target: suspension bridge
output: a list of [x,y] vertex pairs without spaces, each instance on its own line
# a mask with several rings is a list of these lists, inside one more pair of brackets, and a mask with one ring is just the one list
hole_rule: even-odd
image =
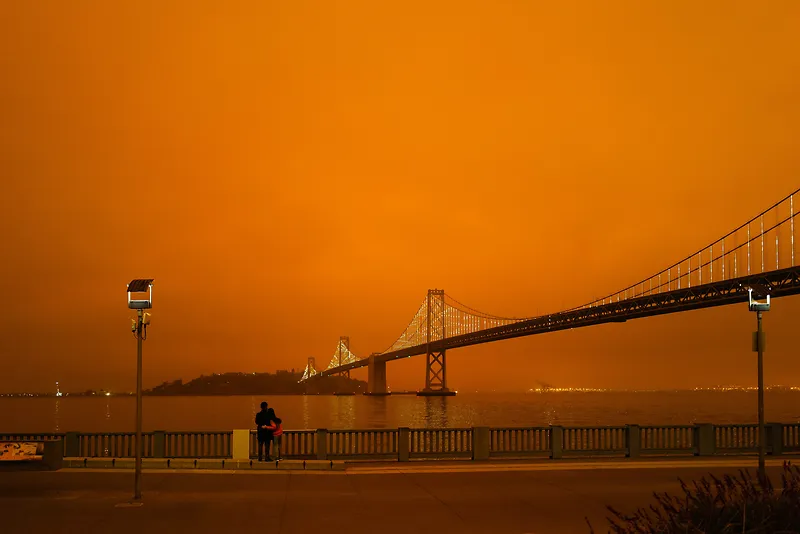
[[447,350],[507,339],[658,315],[747,302],[749,288],[763,288],[773,299],[800,293],[800,271],[795,258],[795,219],[794,197],[799,193],[798,189],[719,239],[650,276],[613,293],[580,306],[555,313],[531,317],[506,317],[480,312],[458,301],[440,289],[430,289],[406,328],[386,350],[360,358],[350,351],[350,337],[341,337],[327,369],[317,371],[315,358],[309,358],[301,381],[310,381],[317,377],[345,374],[356,368],[368,367],[368,395],[387,395],[386,362],[424,354],[427,360],[425,382],[421,395],[453,395],[447,386]]

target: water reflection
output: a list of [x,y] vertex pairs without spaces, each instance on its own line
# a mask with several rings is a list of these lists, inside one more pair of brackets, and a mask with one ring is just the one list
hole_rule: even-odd
[[448,428],[448,401],[451,397],[421,397],[424,402],[424,419],[420,422],[420,426],[431,428]]
[[[422,397],[399,395],[387,397],[302,395],[267,398],[289,429],[312,428],[362,428],[506,426],[544,426],[552,424],[568,426],[637,424],[644,425],[689,424],[696,421],[723,424],[741,424],[754,422],[755,393],[676,392],[672,393],[546,393],[534,395],[520,394],[465,394],[454,397]],[[8,431],[91,432],[129,432],[134,428],[136,404],[134,397],[88,398],[0,398],[0,428]],[[144,430],[184,430],[188,431],[251,428],[260,403],[265,397],[247,396],[222,397],[145,397]],[[784,422],[797,421],[800,392],[767,392],[768,418]]]
[[380,429],[387,428],[387,397],[381,396],[376,396],[374,397],[367,397],[369,410],[368,415],[368,422],[369,428],[373,428]]
[[60,413],[59,415],[60,407],[60,399],[56,397],[54,408],[54,428],[56,433],[60,432]]
[[552,407],[548,406],[543,409],[542,414],[542,420],[545,425],[556,425],[558,421],[557,416],[557,411]]
[[331,424],[328,428],[354,428],[356,419],[355,396],[332,396],[327,398],[330,400]]

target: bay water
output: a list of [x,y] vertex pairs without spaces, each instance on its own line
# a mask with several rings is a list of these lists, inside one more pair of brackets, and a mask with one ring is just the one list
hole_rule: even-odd
[[[554,392],[532,393],[460,393],[454,397],[419,397],[412,395],[395,395],[387,397],[315,395],[267,396],[197,396],[145,397],[143,401],[143,430],[194,431],[227,430],[238,428],[252,428],[261,401],[266,400],[283,420],[285,429],[373,429],[407,427],[418,428],[459,428],[475,426],[508,427],[562,425],[566,426],[639,425],[682,425],[699,423],[742,424],[757,422],[757,395],[755,391],[674,391],[670,392]],[[23,432],[123,432],[134,430],[136,398],[127,396],[106,397],[0,397],[0,433]],[[765,397],[767,422],[800,422],[800,391],[767,391]]]

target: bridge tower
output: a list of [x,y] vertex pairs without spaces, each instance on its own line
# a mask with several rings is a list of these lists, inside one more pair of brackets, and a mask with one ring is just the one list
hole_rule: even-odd
[[[343,363],[343,353],[349,353],[350,341],[349,336],[340,336],[340,339],[338,347],[338,364],[340,367]],[[349,369],[339,374],[341,376],[345,376],[350,379],[350,371]]]
[[426,365],[426,379],[425,388],[417,394],[423,396],[451,396],[456,394],[447,388],[446,371],[446,350],[442,347],[439,351],[432,347],[438,341],[442,340],[446,337],[445,326],[445,290],[429,289],[427,296],[426,343],[427,360]]
[[306,394],[319,394],[319,385],[317,380],[308,380],[317,374],[315,362],[315,357],[308,357],[306,369],[303,374],[303,378],[301,380],[305,385],[305,390]]

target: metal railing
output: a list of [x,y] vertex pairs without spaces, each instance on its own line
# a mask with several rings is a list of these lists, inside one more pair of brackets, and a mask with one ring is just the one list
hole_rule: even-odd
[[531,427],[529,428],[490,428],[490,436],[489,451],[491,456],[542,455],[550,454],[550,427]]
[[752,424],[750,425],[715,425],[714,429],[715,433],[715,446],[718,451],[741,451],[756,450],[759,444],[758,425]]
[[395,428],[391,430],[331,430],[327,432],[327,456],[334,458],[350,458],[363,456],[396,458],[398,450],[398,432]]
[[[84,433],[78,435],[78,456],[83,457],[94,457],[127,458],[135,456],[135,433],[130,432],[128,433]],[[142,433],[144,450],[143,457],[149,457],[153,456],[153,433]]]
[[[281,439],[281,456],[288,459],[335,459],[344,460],[450,458],[548,457],[553,458],[605,455],[634,457],[679,454],[701,455],[755,453],[758,446],[758,425],[702,425],[563,427],[525,427],[428,429],[424,428],[328,430],[286,430]],[[159,431],[143,433],[144,458],[221,458],[248,459],[257,456],[256,432],[249,430],[207,432],[175,432]],[[63,440],[65,457],[130,458],[135,455],[135,435],[131,432],[99,433],[66,432],[62,433],[0,433],[0,441],[38,441]],[[767,424],[767,449],[770,454],[800,453],[800,422]]]
[[65,435],[64,433],[0,433],[0,442],[9,441],[13,442],[20,441],[49,441],[59,439],[63,439]]
[[[315,430],[297,430],[284,432],[281,438],[281,456],[289,458],[304,459],[315,458],[317,450]],[[256,431],[251,431],[250,436],[250,458],[257,458],[257,435]]]
[[215,431],[211,432],[166,432],[164,438],[164,457],[171,458],[227,458],[232,456],[232,431]]
[[641,451],[646,454],[652,454],[676,452],[680,452],[693,453],[695,446],[695,427],[691,425],[677,425],[675,426],[644,426],[640,427],[640,435]]
[[621,426],[607,427],[565,427],[563,430],[563,451],[566,452],[576,451],[598,453],[607,453],[624,452],[627,448],[627,434],[626,427]]
[[473,428],[453,428],[451,429],[410,429],[410,447],[409,451],[412,458],[440,457],[456,457],[471,456],[472,448],[472,438]]
[[782,424],[782,446],[784,451],[800,451],[800,422],[795,424]]

